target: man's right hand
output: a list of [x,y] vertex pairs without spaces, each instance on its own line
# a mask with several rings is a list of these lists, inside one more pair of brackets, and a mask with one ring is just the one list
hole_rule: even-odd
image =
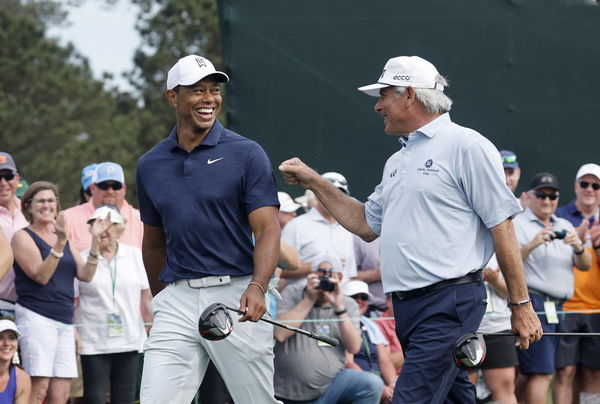
[[320,178],[319,174],[308,166],[298,158],[293,158],[280,163],[279,169],[286,183],[290,185],[299,185],[307,189],[314,181]]
[[516,345],[517,346],[522,349],[528,349],[530,344],[530,343],[539,341],[543,334],[543,332],[539,318],[535,312],[531,303],[523,306],[512,307],[512,312],[511,321],[512,331],[516,334],[518,334],[518,339]]
[[321,291],[321,289],[319,289],[320,282],[319,278],[316,274],[312,273],[307,276],[306,294],[311,300],[316,301],[318,298]]

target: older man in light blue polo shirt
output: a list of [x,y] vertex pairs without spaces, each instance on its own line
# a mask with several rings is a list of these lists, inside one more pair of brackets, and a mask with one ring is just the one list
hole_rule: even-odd
[[477,330],[485,310],[485,293],[480,273],[495,250],[509,289],[509,298],[513,308],[512,327],[518,335],[522,349],[542,337],[540,323],[531,306],[524,279],[523,268],[511,220],[521,209],[518,202],[506,185],[499,152],[488,140],[475,131],[453,123],[448,113],[453,102],[442,92],[448,84],[431,63],[421,58],[401,56],[388,60],[377,83],[358,89],[369,95],[379,97],[374,110],[383,117],[386,133],[399,136],[401,147],[386,163],[381,181],[365,204],[348,197],[331,186],[297,158],[282,162],[280,169],[286,181],[310,189],[344,227],[368,241],[381,236],[381,271],[385,292],[393,292],[397,334],[404,350],[406,361],[395,388],[393,404],[408,403],[475,402],[475,392],[465,373],[453,365],[452,356],[453,345],[461,335]]

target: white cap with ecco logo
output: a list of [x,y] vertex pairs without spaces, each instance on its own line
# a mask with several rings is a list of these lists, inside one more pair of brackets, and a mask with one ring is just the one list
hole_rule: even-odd
[[180,85],[189,86],[194,84],[208,76],[214,75],[218,82],[225,83],[229,81],[229,77],[224,73],[216,70],[213,64],[207,59],[201,56],[195,55],[188,55],[178,60],[178,62],[169,70],[167,78],[167,89],[171,90]]
[[381,75],[376,83],[357,88],[363,92],[370,96],[379,97],[379,89],[391,86],[420,88],[425,89],[437,89],[444,92],[444,86],[438,80],[439,73],[433,64],[424,59],[417,56],[399,56],[388,60]]

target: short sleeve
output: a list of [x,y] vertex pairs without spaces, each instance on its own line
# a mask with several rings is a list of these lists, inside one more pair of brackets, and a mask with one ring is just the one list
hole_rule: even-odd
[[505,176],[502,166],[500,154],[492,143],[480,135],[479,138],[465,150],[460,168],[460,181],[467,200],[469,204],[481,219],[487,228],[491,228],[499,224],[508,218],[512,218],[522,210],[518,201],[505,183]]
[[279,207],[279,201],[277,195],[277,189],[275,177],[272,168],[271,164],[264,150],[256,142],[251,142],[250,156],[247,163],[244,181],[244,203],[247,214],[263,206],[274,206]]
[[377,236],[381,234],[382,219],[383,211],[383,202],[382,197],[383,186],[381,182],[373,192],[368,198],[365,204],[365,218],[369,226]]

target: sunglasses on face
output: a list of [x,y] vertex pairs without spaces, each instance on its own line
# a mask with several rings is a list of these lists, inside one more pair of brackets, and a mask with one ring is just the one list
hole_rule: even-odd
[[4,180],[9,181],[13,180],[16,175],[14,172],[7,172],[5,173],[1,173],[0,175],[0,179],[6,179]]
[[351,296],[355,299],[361,300],[364,301],[368,301],[369,297],[367,294],[361,293],[362,294],[358,294]]
[[598,183],[591,183],[587,181],[580,181],[579,184],[581,188],[585,189],[589,187],[591,184],[592,189],[595,191],[600,190],[600,184]]
[[101,189],[101,190],[105,191],[111,188],[116,191],[121,190],[123,186],[124,185],[118,182],[108,182],[104,181],[106,182],[102,182],[95,184],[97,188]]
[[555,193],[547,194],[543,192],[536,192],[534,194],[537,199],[543,200],[547,198],[548,198],[552,201],[556,200],[559,196],[559,193]]

